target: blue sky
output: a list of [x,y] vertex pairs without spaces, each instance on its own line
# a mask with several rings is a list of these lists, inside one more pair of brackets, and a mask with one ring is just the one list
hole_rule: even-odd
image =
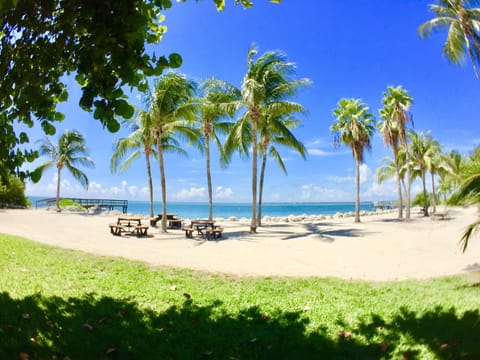
[[[306,161],[288,149],[280,149],[288,171],[287,177],[272,160],[267,165],[264,195],[264,201],[285,202],[353,201],[355,192],[354,177],[354,161],[348,148],[333,149],[333,137],[328,129],[334,120],[332,111],[341,97],[362,98],[377,118],[383,92],[390,86],[403,85],[415,100],[412,109],[415,131],[427,131],[443,145],[445,150],[456,149],[465,153],[480,143],[478,101],[480,93],[480,81],[476,80],[469,60],[463,67],[452,66],[442,55],[442,46],[447,34],[439,33],[421,41],[417,33],[418,26],[432,17],[427,5],[434,0],[401,0],[395,1],[373,0],[284,0],[279,6],[264,0],[257,0],[253,8],[245,10],[229,1],[224,12],[218,13],[211,0],[176,3],[165,13],[168,30],[161,43],[149,48],[157,54],[180,53],[183,58],[182,72],[198,81],[214,76],[239,86],[246,71],[246,57],[249,46],[254,42],[261,53],[271,50],[281,50],[296,64],[298,76],[311,78],[313,86],[302,91],[296,100],[308,108],[308,115],[300,117],[302,124],[294,133],[307,147],[309,154]],[[61,195],[146,200],[148,196],[146,171],[143,158],[139,160],[124,174],[111,174],[109,165],[114,141],[128,134],[123,130],[111,135],[91,114],[78,109],[80,91],[74,81],[69,79],[70,101],[60,106],[67,119],[57,127],[57,135],[65,129],[77,130],[85,135],[95,169],[84,169],[92,185],[87,193],[64,171]],[[207,201],[205,166],[203,156],[192,148],[187,148],[189,158],[166,155],[167,192],[169,201]],[[213,168],[214,202],[249,202],[251,198],[251,161],[236,158],[228,168],[222,169],[218,164],[218,153],[213,152]],[[361,169],[361,200],[395,199],[395,183],[375,184],[375,171],[381,164],[381,158],[392,155],[384,146],[380,136],[376,133],[372,150]],[[56,187],[56,176],[53,168],[36,184],[27,184],[28,195],[54,196]],[[153,163],[155,200],[161,200],[158,164]],[[44,136],[39,126],[28,130],[32,142]],[[413,188],[414,193],[420,190],[418,182]]]

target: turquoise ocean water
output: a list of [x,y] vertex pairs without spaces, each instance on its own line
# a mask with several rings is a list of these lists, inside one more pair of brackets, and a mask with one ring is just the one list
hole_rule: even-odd
[[[353,212],[355,208],[354,202],[322,202],[318,203],[265,203],[262,207],[262,215],[266,216],[281,217],[291,215],[328,215],[338,213]],[[207,218],[209,209],[208,203],[190,202],[173,202],[167,204],[167,212],[177,214],[179,217],[192,219],[197,218]],[[230,216],[250,218],[251,214],[251,205],[247,203],[215,203],[213,211],[215,217],[229,218]],[[149,215],[149,201],[128,201],[128,212],[134,214]],[[361,210],[369,211],[374,209],[372,202],[361,202]],[[162,211],[161,202],[154,202],[154,211],[156,215]],[[35,206],[35,201],[45,197],[29,197],[34,208]]]

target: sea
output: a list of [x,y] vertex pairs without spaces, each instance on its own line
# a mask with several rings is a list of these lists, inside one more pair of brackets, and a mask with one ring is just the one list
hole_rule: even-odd
[[[262,204],[262,216],[279,217],[286,217],[290,215],[332,215],[338,213],[354,212],[355,208],[355,202],[320,202],[316,203],[306,202],[294,203],[266,203]],[[201,218],[207,218],[209,213],[209,204],[204,202],[167,202],[167,212],[175,214],[182,218],[192,219]],[[213,210],[213,214],[215,218],[228,218],[234,216],[238,218],[251,218],[251,203],[214,203]],[[149,201],[136,201],[128,200],[128,213],[142,215],[149,215]],[[375,210],[373,202],[361,202],[361,210],[370,211]],[[154,202],[154,213],[158,214],[162,212],[161,202]],[[34,208],[37,201],[46,197],[30,196],[29,198]]]

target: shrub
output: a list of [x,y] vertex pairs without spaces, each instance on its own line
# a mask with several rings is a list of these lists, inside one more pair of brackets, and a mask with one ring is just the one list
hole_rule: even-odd
[[80,210],[84,210],[84,207],[78,203],[72,200],[68,199],[61,199],[59,203],[59,206],[62,208],[70,207],[74,207]]
[[25,194],[25,184],[18,178],[10,174],[6,179],[2,180],[0,177],[0,207],[27,207],[31,205],[28,199]]

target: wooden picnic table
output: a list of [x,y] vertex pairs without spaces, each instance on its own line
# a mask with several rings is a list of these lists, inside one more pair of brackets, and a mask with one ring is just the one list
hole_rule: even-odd
[[187,238],[193,238],[193,232],[196,231],[199,236],[204,236],[208,239],[215,239],[221,236],[223,229],[215,225],[215,221],[211,220],[201,219],[192,220],[190,226],[183,229]]
[[117,219],[117,224],[113,223],[109,224],[110,230],[113,235],[120,236],[124,232],[129,232],[138,236],[147,236],[147,231],[149,227],[148,225],[142,225],[141,217],[135,216],[119,216]]

